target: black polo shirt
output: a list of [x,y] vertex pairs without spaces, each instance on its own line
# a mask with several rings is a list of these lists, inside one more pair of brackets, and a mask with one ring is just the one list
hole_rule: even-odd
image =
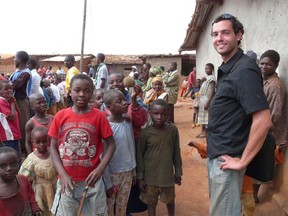
[[226,63],[223,63],[218,69],[218,76],[215,95],[211,103],[210,109],[207,138],[207,156],[212,159],[225,154],[232,156],[241,156],[242,153],[247,143],[251,125],[252,123],[252,113],[262,110],[269,109],[268,103],[263,91],[263,83],[260,69],[253,60],[243,53],[243,50],[239,49],[235,55]]

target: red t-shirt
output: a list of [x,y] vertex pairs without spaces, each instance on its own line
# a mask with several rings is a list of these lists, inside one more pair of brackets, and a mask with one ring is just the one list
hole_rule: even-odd
[[1,97],[0,98],[0,140],[2,141],[19,140],[21,139],[21,135],[19,123],[19,118],[17,110],[15,113],[15,117],[14,119],[10,119],[6,118],[11,114],[11,105],[5,98]]
[[50,128],[48,135],[58,140],[58,148],[61,160],[66,171],[75,181],[80,181],[85,180],[90,173],[100,164],[100,156],[103,151],[102,139],[108,138],[113,135],[110,125],[105,115],[102,111],[92,108],[90,112],[82,115],[74,113],[71,107],[58,112],[55,116]]
[[0,212],[1,216],[12,216],[17,215],[21,216],[28,215],[31,207],[33,213],[40,210],[39,206],[35,200],[35,195],[33,190],[31,184],[27,178],[27,177],[21,175],[17,175],[16,178],[18,182],[19,188],[18,192],[15,194],[9,197],[4,198],[0,198]]

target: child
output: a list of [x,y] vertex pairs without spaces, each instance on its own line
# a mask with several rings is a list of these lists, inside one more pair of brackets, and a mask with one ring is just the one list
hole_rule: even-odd
[[136,185],[136,174],[135,169],[136,165],[135,146],[133,131],[131,121],[123,117],[123,114],[127,113],[128,109],[128,105],[125,100],[122,91],[112,89],[105,93],[104,100],[106,106],[110,111],[112,116],[108,117],[111,127],[113,131],[113,135],[115,140],[116,146],[116,150],[111,160],[105,170],[104,175],[104,181],[107,192],[108,215],[111,215],[124,216],[126,215],[126,209],[131,188],[132,184],[132,177]]
[[193,100],[193,104],[194,108],[193,117],[192,122],[193,120],[192,128],[196,128],[194,127],[198,126],[198,114],[199,110],[200,98],[201,94],[199,92],[201,85],[201,79],[198,79],[197,78],[196,83],[195,87],[192,88],[191,97]]
[[[123,74],[119,73],[114,73],[110,75],[110,89],[120,90],[124,95],[126,103],[129,104],[128,111],[128,116],[131,120],[133,127],[134,136],[136,148],[137,149],[138,142],[141,130],[147,120],[147,110],[143,107],[147,107],[138,96],[142,93],[142,88],[138,85],[133,86],[133,94],[130,96],[129,92],[125,88],[123,82],[124,78]],[[140,191],[137,185],[133,185],[131,189],[130,195],[127,207],[127,216],[131,213],[137,213],[142,212],[147,210],[147,206],[139,198]],[[104,111],[108,110],[110,115],[111,115],[110,111],[107,109]]]
[[38,204],[40,208],[44,211],[44,215],[47,216],[52,215],[50,211],[53,203],[54,197],[56,191],[57,173],[55,169],[51,159],[50,154],[48,147],[50,140],[48,136],[48,129],[42,126],[38,126],[33,128],[31,132],[31,137],[32,143],[35,148],[33,152],[29,154],[22,164],[20,169],[19,174],[26,176],[33,184],[33,189],[35,193],[35,197]]
[[19,121],[19,117],[18,113],[16,109],[16,101],[14,97],[12,95],[13,91],[11,82],[7,80],[1,80],[0,83],[0,136],[0,140],[4,146],[9,146],[16,150],[19,154],[21,152],[20,143],[21,135]]
[[26,133],[26,140],[25,145],[27,153],[28,154],[29,154],[34,150],[32,145],[31,138],[31,132],[35,127],[39,126],[43,126],[47,128],[48,131],[53,120],[53,116],[46,114],[47,109],[47,105],[45,97],[41,94],[39,93],[35,93],[31,95],[30,95],[29,99],[30,105],[31,110],[34,111],[35,115],[27,122],[25,127]]
[[138,149],[137,150],[137,175],[139,187],[141,191],[140,198],[142,201],[148,205],[148,216],[156,216],[156,208],[159,195],[161,201],[167,205],[168,215],[173,216],[175,212],[175,204],[174,200],[175,196],[175,184],[181,185],[182,167],[182,161],[180,151],[178,130],[175,125],[167,122],[169,110],[167,102],[161,99],[157,99],[150,105],[150,114],[153,124],[143,129],[140,136]]
[[[101,178],[105,168],[109,162],[115,150],[115,144],[112,131],[108,121],[104,113],[88,105],[93,93],[94,85],[90,77],[84,74],[77,74],[71,80],[69,93],[73,102],[73,106],[62,110],[57,113],[53,121],[48,134],[52,139],[50,149],[53,162],[59,175],[59,179],[57,183],[57,189],[53,205],[51,212],[55,215],[76,215],[80,203],[80,199],[84,190],[88,189],[86,197],[83,206],[83,215],[95,216],[98,215],[107,215],[106,195],[104,185]],[[104,139],[106,144],[106,149],[102,159],[99,158],[103,151],[102,139]]]
[[93,94],[89,103],[89,105],[97,109],[104,109],[103,106],[103,105],[104,89],[103,89],[99,88],[101,89],[95,89],[93,92]]
[[180,97],[182,97],[186,91],[187,90],[188,82],[188,77],[185,77],[183,81],[181,86],[181,90]]
[[26,177],[21,175],[17,175],[19,167],[19,161],[17,153],[13,148],[9,147],[0,147],[0,201],[0,208],[1,216],[28,215],[32,210],[32,215],[37,216],[43,216],[43,211],[39,207],[35,199],[34,192],[29,181]]

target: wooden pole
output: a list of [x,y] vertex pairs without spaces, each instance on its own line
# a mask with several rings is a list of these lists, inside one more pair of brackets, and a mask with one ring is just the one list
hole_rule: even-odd
[[83,64],[84,48],[85,35],[86,19],[86,12],[87,4],[87,0],[84,0],[84,8],[83,19],[82,34],[81,52],[80,67],[80,73],[84,72],[83,71]]

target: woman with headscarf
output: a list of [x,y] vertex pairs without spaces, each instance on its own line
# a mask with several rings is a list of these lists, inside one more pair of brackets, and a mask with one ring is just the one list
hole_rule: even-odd
[[152,80],[158,75],[162,75],[163,71],[160,67],[155,67],[155,66],[151,68],[150,67],[149,74],[149,78],[147,82],[145,90],[146,92],[150,90],[152,87]]
[[168,94],[163,90],[163,81],[160,75],[159,75],[155,77],[154,77],[151,82],[152,86],[152,90],[151,88],[147,93],[146,91],[144,102],[149,107],[151,102],[152,102],[158,98],[161,97],[161,99],[167,100],[167,98]]

